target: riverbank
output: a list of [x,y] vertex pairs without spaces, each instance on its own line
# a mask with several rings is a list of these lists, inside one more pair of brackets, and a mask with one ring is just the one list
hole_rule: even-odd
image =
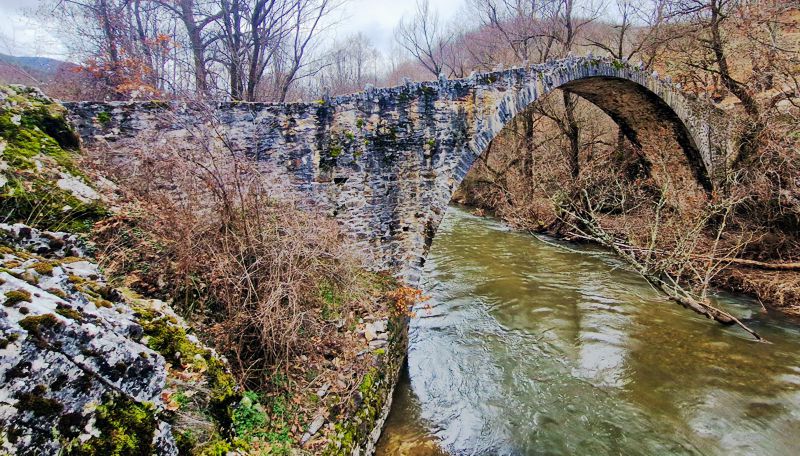
[[[36,89],[0,86],[0,192],[0,233],[3,267],[0,273],[1,376],[5,379],[0,406],[1,447],[10,454],[216,455],[221,454],[369,454],[379,433],[405,352],[408,290],[389,276],[370,272],[340,253],[348,248],[331,224],[275,202],[232,210],[228,220],[215,219],[214,198],[200,199],[197,206],[186,206],[189,187],[169,174],[181,163],[176,157],[133,184],[131,171],[154,163],[127,161],[124,179],[109,165],[114,149],[82,150],[62,107]],[[262,223],[240,226],[240,214],[263,216]],[[239,228],[257,229],[267,228],[246,244]],[[195,183],[202,183],[184,161],[178,173]],[[283,263],[275,269],[262,268],[275,252]],[[277,297],[278,308],[262,307],[266,296]],[[305,249],[298,249],[291,233],[302,233]],[[165,156],[148,148],[149,158]],[[270,315],[288,319],[271,322]],[[271,352],[279,357],[265,363]],[[245,289],[237,284],[250,279]]]
[[[712,250],[723,252],[734,251],[734,257],[729,259],[715,259],[713,268],[710,272],[710,285],[718,289],[736,293],[742,293],[757,299],[762,306],[795,317],[800,316],[800,272],[792,259],[796,253],[792,251],[776,253],[768,249],[758,255],[749,245],[743,250],[735,244],[743,241],[734,233],[721,235],[721,244],[716,246],[715,231],[708,232],[695,226],[686,226],[686,232],[697,232],[691,239],[676,239],[682,243],[691,245],[692,252],[675,253],[674,246],[651,252],[652,262],[663,260],[676,262],[676,267],[686,267],[685,263],[692,261],[707,263],[706,259]],[[453,201],[471,209],[476,215],[489,215],[497,217],[519,230],[550,236],[556,239],[578,242],[599,243],[577,232],[572,225],[561,220],[550,198],[539,195],[530,197],[539,200],[535,203],[530,203],[523,217],[492,196],[492,191],[477,188],[467,180],[454,196]],[[648,239],[631,239],[631,234],[641,235],[658,229],[653,223],[653,217],[633,217],[634,222],[624,214],[610,213],[598,215],[597,222],[608,234],[636,246],[641,244],[641,252],[646,252]],[[682,257],[678,260],[671,260],[670,256]],[[687,273],[686,278],[696,279]],[[656,240],[660,245],[664,241]]]

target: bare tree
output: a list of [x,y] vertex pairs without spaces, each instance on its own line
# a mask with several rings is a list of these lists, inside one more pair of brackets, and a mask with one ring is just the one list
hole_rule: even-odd
[[53,8],[61,15],[64,29],[68,29],[74,38],[68,42],[73,51],[84,60],[83,69],[93,78],[104,97],[123,98],[133,94],[144,96],[157,94],[166,86],[163,72],[171,45],[169,35],[165,33],[169,22],[154,5],[146,0],[66,0],[55,4]]
[[412,18],[402,18],[395,31],[396,38],[400,45],[407,51],[429,72],[436,78],[444,72],[444,54],[451,39],[444,30],[437,12],[430,8],[430,0],[419,0],[416,5],[416,11]]
[[470,4],[473,10],[477,12],[480,25],[492,32],[487,35],[497,44],[493,45],[487,40],[483,41],[484,46],[488,45],[494,48],[494,54],[502,55],[502,48],[512,49],[514,61],[504,63],[519,63],[526,60],[545,61],[550,57],[550,52],[555,39],[552,29],[552,12],[559,7],[558,2],[550,0],[517,1],[503,0],[471,0]]
[[[756,29],[764,27],[769,28],[780,23],[782,15],[794,7],[788,2],[760,2],[759,9],[768,11],[769,15],[763,16],[748,17],[751,11],[748,7],[753,2],[736,0],[669,0],[668,5],[668,17],[675,25],[673,32],[688,37],[690,41],[680,40],[681,45],[690,44],[689,50],[693,47],[699,52],[684,52],[680,53],[684,65],[690,69],[711,76],[726,91],[736,97],[748,117],[748,121],[739,141],[741,145],[738,159],[742,160],[753,154],[759,147],[759,138],[766,126],[763,117],[763,112],[755,95],[758,88],[759,77],[751,77],[747,81],[734,74],[730,62],[731,44],[727,36],[728,28],[744,25]],[[775,42],[763,42],[755,39],[745,43],[753,55],[753,45],[769,51],[758,58],[767,58],[780,48]],[[764,70],[764,62],[754,62],[753,68]]]
[[321,26],[321,20],[340,4],[330,0],[318,0],[316,1],[301,1],[297,3],[291,22],[291,29],[289,33],[288,58],[289,66],[283,75],[279,94],[279,101],[285,101],[292,84],[298,79],[307,76],[299,72],[304,68],[307,54],[311,43],[316,38]]
[[[300,77],[306,76],[300,72],[305,65],[310,45],[321,29],[322,19],[341,3],[330,0],[220,0],[221,12],[219,23],[221,40],[217,60],[225,67],[228,75],[230,96],[234,99],[253,101],[260,97],[284,100],[292,84]],[[273,87],[266,87],[265,80]]]
[[[661,33],[664,24],[665,0],[654,0],[647,2],[628,0],[615,0],[616,12],[608,23],[599,23],[586,37],[586,42],[612,57],[626,62],[637,57],[642,61],[643,69],[651,69],[654,63],[668,44],[669,36]],[[643,171],[646,175],[650,167],[647,160],[636,147],[627,147],[625,134],[621,128],[617,128],[617,136],[616,159],[620,166],[627,168],[626,172],[631,178],[638,177]],[[635,160],[631,161],[627,160],[626,154],[635,154]]]
[[209,31],[214,22],[220,18],[221,13],[218,5],[211,1],[197,0],[158,0],[159,5],[175,14],[184,26],[193,62],[194,87],[197,95],[202,96],[209,96],[208,67],[208,50],[217,36]]
[[341,94],[353,92],[362,89],[367,83],[378,84],[379,73],[378,69],[380,54],[365,35],[359,33],[350,36],[341,42],[337,42],[331,47],[324,51],[325,57],[318,63],[319,67],[316,77],[315,86],[311,90],[318,94],[327,89],[332,94]]
[[[560,0],[553,11],[554,25],[550,31],[553,38],[559,46],[558,53],[563,56],[570,54],[574,50],[580,32],[596,19],[598,14],[598,9],[585,9],[581,17],[576,12],[576,2],[572,0]],[[562,132],[569,140],[569,147],[567,155],[572,177],[576,179],[580,173],[580,152],[581,148],[580,127],[577,120],[576,113],[578,102],[578,97],[562,90],[563,112],[563,117],[542,111],[542,113],[554,120],[559,126]]]
[[590,33],[586,38],[587,42],[617,59],[628,61],[637,57],[641,59],[645,69],[651,68],[654,61],[667,44],[668,37],[661,36],[665,21],[666,0],[651,0],[647,2],[628,0],[615,0],[616,11],[609,22],[596,28],[595,34]]
[[221,0],[221,15],[220,22],[222,39],[221,43],[222,56],[218,59],[226,68],[229,79],[230,96],[234,99],[251,101],[255,100],[256,89],[263,76],[266,69],[278,53],[281,40],[287,35],[287,26],[294,4],[290,2],[278,0],[257,0],[252,3],[246,0]]

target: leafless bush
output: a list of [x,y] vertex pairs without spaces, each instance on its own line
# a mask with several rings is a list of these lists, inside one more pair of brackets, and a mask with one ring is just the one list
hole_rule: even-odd
[[234,152],[211,120],[185,136],[142,142],[160,145],[127,152],[124,157],[96,151],[89,157],[94,165],[118,183],[127,206],[122,215],[99,227],[97,236],[107,270],[130,277],[134,287],[173,299],[176,306],[198,318],[204,317],[219,346],[228,354],[236,370],[253,387],[259,386],[270,373],[287,366],[294,355],[322,350],[338,350],[335,336],[320,341],[319,334],[334,333],[342,318],[353,318],[353,310],[370,304],[362,270],[334,221],[270,198],[272,187],[255,165]]

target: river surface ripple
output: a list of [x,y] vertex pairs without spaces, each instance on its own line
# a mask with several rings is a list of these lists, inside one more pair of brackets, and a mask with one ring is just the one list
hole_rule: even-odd
[[800,332],[796,323],[766,313],[752,300],[728,295],[718,296],[717,303],[743,318],[773,344],[758,344],[740,329],[722,327],[664,299],[618,259],[595,248],[546,241],[510,230],[496,220],[474,217],[462,209],[450,208],[439,230],[426,264],[423,288],[431,298],[411,322],[408,367],[396,391],[394,405],[377,450],[377,455],[631,455],[694,454],[717,455],[800,455]]

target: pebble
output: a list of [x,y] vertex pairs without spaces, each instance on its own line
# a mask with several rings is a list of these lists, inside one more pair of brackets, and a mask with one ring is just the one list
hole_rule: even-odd
[[325,422],[325,418],[319,414],[312,422],[309,427],[307,432],[302,436],[301,441],[301,445],[305,445],[319,430]]
[[368,323],[365,328],[364,335],[366,339],[368,342],[373,340],[377,338],[377,332],[373,324],[369,323]]
[[328,383],[327,383],[317,390],[316,394],[319,398],[323,398],[327,393],[332,384]]
[[387,320],[378,320],[372,324],[373,327],[377,333],[386,332],[387,330]]
[[388,343],[388,341],[384,339],[378,339],[371,341],[369,344],[370,349],[374,349],[381,348],[385,347]]

